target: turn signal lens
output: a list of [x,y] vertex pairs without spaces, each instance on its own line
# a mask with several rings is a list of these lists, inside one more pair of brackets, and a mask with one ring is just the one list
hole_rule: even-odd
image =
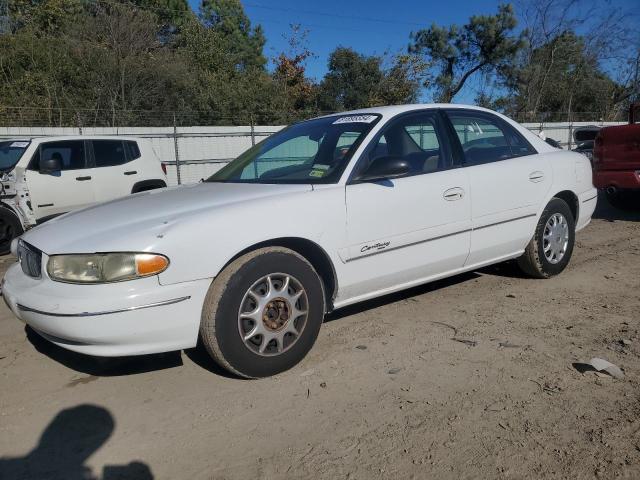
[[146,276],[160,273],[166,269],[169,263],[167,258],[161,255],[149,254],[137,254],[135,258],[136,264],[136,271],[139,276]]

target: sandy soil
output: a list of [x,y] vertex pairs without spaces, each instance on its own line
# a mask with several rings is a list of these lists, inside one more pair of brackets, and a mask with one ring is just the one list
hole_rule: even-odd
[[[15,478],[25,471],[28,478],[55,478],[56,469],[64,479],[87,478],[236,479],[259,478],[428,478],[451,479],[476,478],[640,478],[640,213],[625,214],[611,209],[601,200],[594,222],[580,234],[570,267],[559,277],[543,281],[523,278],[508,264],[446,280],[337,312],[328,319],[311,354],[297,368],[271,379],[242,381],[223,374],[199,350],[144,357],[103,360],[64,352],[31,334],[1,306],[0,317],[0,478]],[[572,363],[600,356],[622,367],[626,375],[622,381],[591,371],[580,373]]]

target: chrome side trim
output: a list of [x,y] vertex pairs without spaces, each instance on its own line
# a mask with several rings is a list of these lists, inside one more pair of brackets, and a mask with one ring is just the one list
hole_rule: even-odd
[[476,227],[473,228],[474,232],[476,230],[480,230],[486,228],[516,221],[532,217],[534,217],[538,214],[533,213],[535,214],[530,214],[510,219],[493,223]]
[[185,296],[169,300],[151,303],[145,305],[129,307],[127,308],[114,310],[97,312],[68,313],[48,312],[32,308],[17,303],[17,308],[24,312],[30,312],[47,316],[62,317],[85,317],[106,315],[120,313],[155,307],[169,305],[181,302],[190,299],[192,296]]
[[429,238],[405,244],[379,250],[355,257],[347,259],[345,263],[347,263],[364,258],[375,255],[420,244],[429,242],[464,233],[471,232],[498,225],[537,216],[538,215],[534,213],[502,221],[476,227],[461,230],[447,234]]
[[465,233],[473,231],[470,227],[466,229],[460,230],[455,232],[425,239],[412,242],[379,250],[373,251],[369,253],[355,257],[349,258],[346,263],[379,254],[391,251],[421,244]]

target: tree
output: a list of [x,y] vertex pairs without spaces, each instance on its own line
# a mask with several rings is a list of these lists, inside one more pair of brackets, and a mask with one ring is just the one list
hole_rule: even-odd
[[392,57],[386,62],[390,65],[385,66],[385,58],[377,56],[367,56],[360,54],[349,48],[338,47],[330,55],[328,65],[328,71],[320,85],[319,102],[321,109],[325,111],[334,111],[348,109],[354,109],[379,105],[411,103],[417,100],[420,87],[420,79],[424,69],[424,64],[416,57],[409,55],[397,55]]
[[632,15],[620,8],[603,8],[602,4],[587,0],[523,0],[521,17],[526,27],[528,46],[521,53],[511,69],[504,72],[503,83],[511,94],[512,102],[504,101],[509,110],[524,118],[537,120],[541,117],[559,120],[572,120],[576,112],[593,112],[587,116],[608,119],[626,116],[627,103],[639,92],[638,75],[638,59],[640,55],[640,38]]
[[213,31],[219,33],[223,48],[235,58],[235,63],[238,70],[264,69],[266,62],[263,52],[263,48],[266,41],[261,26],[253,27],[242,6],[239,0],[202,0],[200,8],[200,17],[205,27],[209,28]]
[[150,11],[156,14],[161,22],[169,33],[175,32],[177,30],[192,18],[194,14],[190,8],[187,0],[121,0],[123,4],[135,5],[139,6],[143,9]]
[[358,53],[350,48],[338,47],[330,55],[328,63],[328,71],[320,86],[320,103],[322,110],[331,111],[362,108],[370,105],[378,84],[383,80],[383,74],[380,68],[380,58],[372,56],[368,57]]
[[496,72],[511,63],[520,49],[525,46],[524,33],[516,36],[514,32],[517,22],[512,5],[499,5],[498,14],[491,16],[472,16],[469,22],[461,27],[454,25],[447,27],[441,27],[435,24],[411,35],[412,42],[408,48],[411,53],[423,55],[431,67],[435,77],[436,96],[439,101],[451,102],[472,75],[477,72]]
[[274,67],[273,78],[279,91],[282,102],[282,109],[286,112],[299,111],[309,113],[316,108],[317,100],[317,86],[313,81],[306,77],[306,60],[314,56],[307,46],[308,30],[303,30],[299,24],[290,25],[292,31],[287,35],[283,35],[288,45],[288,51],[281,52],[274,61]]
[[372,104],[379,105],[390,105],[414,103],[418,101],[422,82],[429,82],[425,78],[425,73],[428,67],[424,61],[415,55],[399,54],[391,57],[387,62],[389,65],[383,68],[383,78],[377,88]]

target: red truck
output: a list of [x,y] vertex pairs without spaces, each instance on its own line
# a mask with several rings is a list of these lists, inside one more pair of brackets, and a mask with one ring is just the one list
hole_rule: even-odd
[[629,113],[629,124],[602,128],[596,137],[593,154],[593,182],[596,187],[605,191],[608,200],[614,207],[625,208],[640,207],[640,103],[631,105]]

